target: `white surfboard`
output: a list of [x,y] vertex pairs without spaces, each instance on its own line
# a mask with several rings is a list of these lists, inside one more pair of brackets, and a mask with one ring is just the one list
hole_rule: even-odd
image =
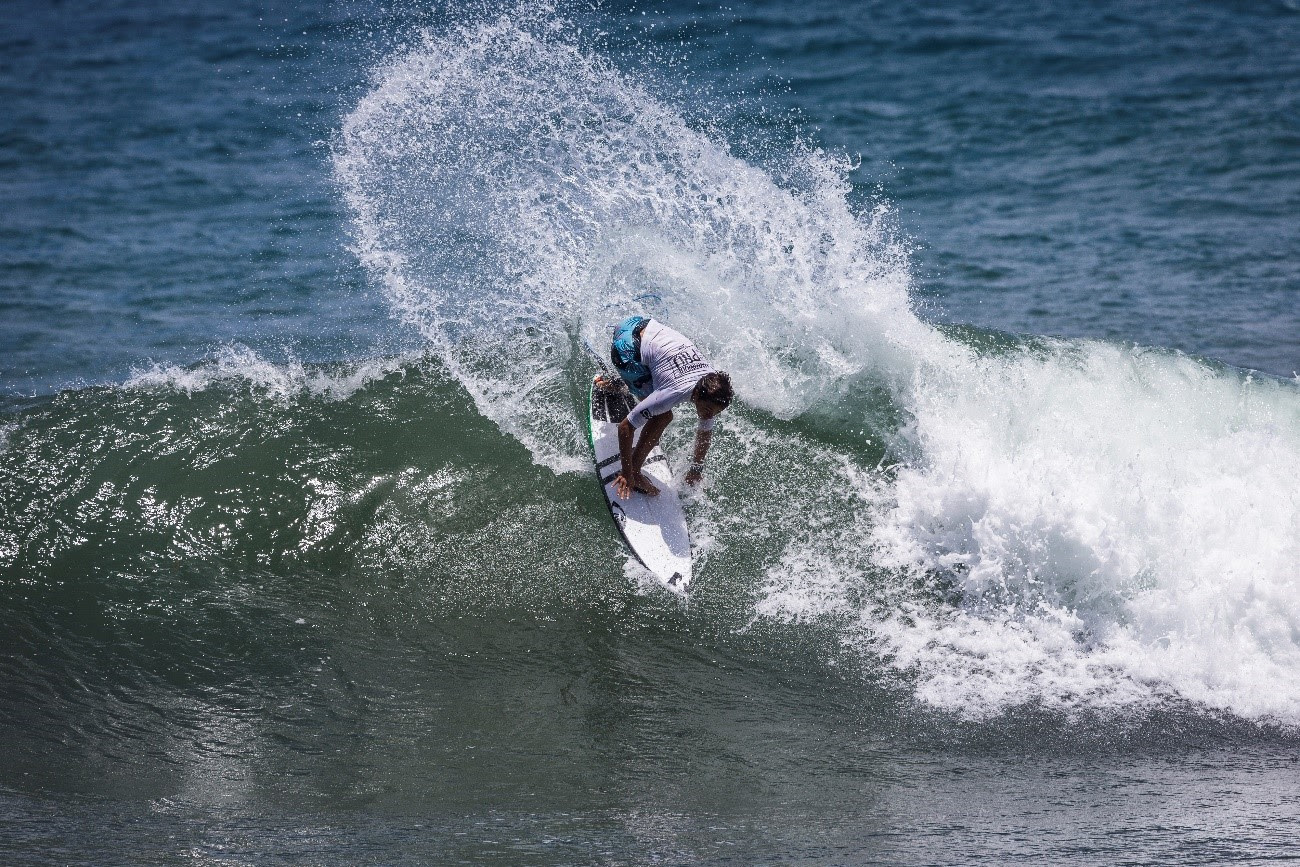
[[631,409],[634,400],[625,389],[601,389],[593,379],[589,402],[589,428],[597,469],[613,519],[634,555],[669,591],[685,596],[692,578],[690,543],[683,507],[665,455],[657,445],[649,454],[642,471],[661,491],[656,497],[634,492],[626,500],[619,498],[613,481],[621,469],[618,442],[618,425]]

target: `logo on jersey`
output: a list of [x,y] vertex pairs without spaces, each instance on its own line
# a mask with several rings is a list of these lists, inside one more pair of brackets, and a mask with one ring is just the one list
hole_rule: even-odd
[[682,377],[705,365],[704,359],[697,350],[691,348],[680,351],[667,359],[672,368],[676,377]]

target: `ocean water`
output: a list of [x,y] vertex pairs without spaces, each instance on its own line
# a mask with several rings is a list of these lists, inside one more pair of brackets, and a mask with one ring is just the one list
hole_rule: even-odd
[[[16,6],[0,28],[0,262],[0,861],[16,864],[684,864],[1255,863],[1300,857],[1300,10],[1292,3],[861,3],[645,4],[111,3]],[[594,480],[580,419],[591,364],[581,346],[627,312],[649,312],[691,336],[739,385],[716,439],[703,489],[688,500],[698,578],[686,605],[656,589],[619,543]],[[667,444],[681,464],[691,433],[679,423]]]

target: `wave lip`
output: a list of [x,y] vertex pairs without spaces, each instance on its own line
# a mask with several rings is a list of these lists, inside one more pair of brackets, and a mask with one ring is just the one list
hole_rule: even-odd
[[282,363],[273,362],[246,346],[234,345],[219,348],[198,364],[186,366],[154,364],[147,368],[135,370],[121,387],[131,390],[165,389],[191,394],[219,387],[242,386],[272,399],[283,401],[304,395],[334,401],[345,400],[371,383],[403,370],[420,356],[414,354],[356,362],[328,367],[313,367],[292,356]]

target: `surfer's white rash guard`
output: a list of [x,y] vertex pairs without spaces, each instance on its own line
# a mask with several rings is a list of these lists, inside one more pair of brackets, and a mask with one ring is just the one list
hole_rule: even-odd
[[[641,333],[640,360],[650,371],[652,378],[652,392],[636,405],[633,411],[627,418],[633,428],[640,428],[651,418],[669,411],[689,397],[697,382],[704,376],[715,371],[688,339],[674,330],[651,319]],[[713,430],[715,418],[698,420],[697,430],[708,431]]]

